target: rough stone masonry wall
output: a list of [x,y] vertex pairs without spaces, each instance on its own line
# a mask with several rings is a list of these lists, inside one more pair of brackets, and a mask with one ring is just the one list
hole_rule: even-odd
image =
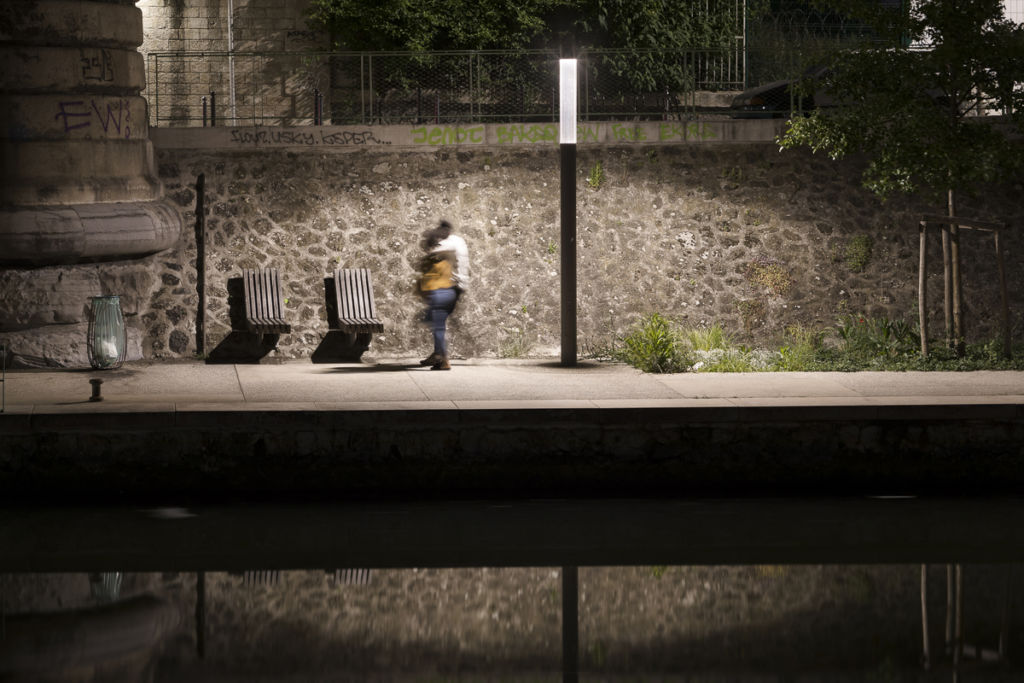
[[[208,211],[208,350],[228,334],[226,281],[246,267],[271,266],[281,269],[292,333],[281,337],[277,354],[294,358],[310,356],[326,331],[323,280],[337,265],[372,269],[377,303],[387,329],[372,341],[371,355],[396,356],[427,353],[429,333],[418,323],[421,305],[413,293],[421,232],[444,216],[469,242],[473,267],[472,290],[462,302],[449,328],[453,354],[464,357],[557,355],[559,346],[559,203],[557,147],[545,147],[448,147],[431,151],[222,149],[211,151],[159,150],[158,171],[187,228],[180,246],[155,258],[162,284],[135,321],[143,326],[144,355],[157,358],[189,355],[195,350],[195,242],[193,234],[196,177],[204,172]],[[619,337],[645,313],[658,312],[689,326],[719,323],[745,343],[777,341],[789,325],[829,326],[845,313],[916,319],[919,213],[941,213],[942,204],[896,198],[884,204],[859,186],[860,166],[799,152],[783,152],[770,144],[580,147],[578,162],[578,329],[583,353]],[[960,214],[1009,222],[1004,241],[1015,339],[1020,339],[1024,306],[1024,249],[1018,228],[1024,218],[1022,183],[1017,179],[960,202]],[[986,339],[997,333],[999,300],[991,237],[968,232],[963,239],[966,320],[970,339]],[[935,232],[930,241],[930,313],[934,332],[941,328],[941,256]]]

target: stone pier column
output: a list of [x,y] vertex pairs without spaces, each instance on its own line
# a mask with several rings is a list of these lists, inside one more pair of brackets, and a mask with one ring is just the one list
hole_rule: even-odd
[[[142,14],[132,0],[5,0],[0,6],[0,144],[4,156],[0,184],[0,337],[8,338],[15,360],[28,365],[76,365],[84,360],[84,334],[70,327],[85,324],[90,295],[122,294],[128,316],[135,314],[155,282],[144,257],[175,245],[182,230],[177,212],[162,201],[162,187],[155,172],[145,101],[140,95],[144,82],[144,63],[137,49],[143,39]],[[138,339],[129,349],[139,356]]]

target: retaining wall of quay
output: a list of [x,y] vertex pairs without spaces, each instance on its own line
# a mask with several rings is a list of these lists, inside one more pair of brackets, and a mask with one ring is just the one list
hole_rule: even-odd
[[1017,492],[1024,483],[1019,461],[1024,453],[1024,407],[1018,405],[880,406],[834,406],[578,409],[442,409],[363,411],[249,409],[244,411],[183,409],[176,412],[101,412],[85,414],[11,414],[2,421],[0,494],[4,499],[43,502],[88,499],[117,502],[199,499],[309,499],[575,496],[778,495]]
[[[307,358],[328,332],[324,280],[337,266],[370,268],[384,331],[373,338],[370,353],[395,357],[429,352],[429,336],[420,324],[422,304],[413,292],[423,231],[447,217],[470,246],[473,281],[449,327],[452,352],[460,357],[558,357],[560,339],[560,199],[558,146],[552,121],[514,124],[372,126],[356,127],[152,129],[157,170],[183,231],[174,247],[138,260],[0,270],[0,334],[10,350],[9,366],[82,366],[85,362],[85,333],[89,295],[120,294],[129,329],[129,358],[180,358],[195,355],[200,318],[196,218],[198,176],[204,176],[207,354],[231,332],[227,282],[244,268],[275,266],[281,273],[290,334],[282,335],[271,357]],[[719,323],[742,344],[780,343],[791,325],[824,330],[846,314],[916,321],[919,218],[922,213],[942,213],[942,202],[924,197],[894,198],[884,203],[860,186],[861,163],[854,159],[840,163],[802,151],[780,152],[774,141],[782,121],[581,122],[576,172],[578,344],[584,354],[620,339],[643,314],[658,312],[686,326]],[[1014,335],[1020,337],[1024,304],[1024,252],[1016,226],[1024,220],[1022,181],[1016,177],[959,203],[962,215],[1009,223],[1003,239]],[[966,328],[972,341],[997,335],[1000,316],[998,274],[991,237],[969,233],[962,241]],[[942,268],[938,235],[929,242],[929,311],[935,330],[941,326]]]

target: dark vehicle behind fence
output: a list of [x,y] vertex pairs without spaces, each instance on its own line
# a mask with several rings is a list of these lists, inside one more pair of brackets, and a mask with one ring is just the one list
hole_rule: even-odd
[[800,92],[798,86],[802,81],[809,79],[813,82],[819,81],[828,71],[828,67],[820,66],[812,66],[805,70],[802,76],[798,78],[775,81],[748,89],[733,98],[730,108],[730,115],[736,118],[764,118],[787,117],[794,112],[807,112],[819,107],[835,106],[834,100],[829,94],[818,88],[813,88],[809,94]]

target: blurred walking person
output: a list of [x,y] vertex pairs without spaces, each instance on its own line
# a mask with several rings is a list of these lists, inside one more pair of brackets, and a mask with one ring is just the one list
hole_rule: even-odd
[[434,351],[426,358],[420,361],[421,365],[430,366],[431,370],[451,370],[446,337],[447,319],[454,310],[459,295],[454,274],[457,256],[455,250],[439,250],[439,246],[445,238],[450,236],[450,223],[446,232],[439,227],[427,232],[424,238],[423,246],[425,253],[418,289],[427,306],[424,317],[431,330]]

